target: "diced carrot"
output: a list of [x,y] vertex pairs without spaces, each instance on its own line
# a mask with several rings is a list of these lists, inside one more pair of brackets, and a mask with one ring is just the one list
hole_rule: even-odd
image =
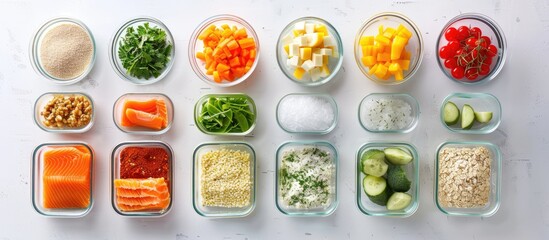
[[251,59],[255,59],[256,57],[256,51],[257,50],[254,49],[250,50],[250,57]]
[[203,52],[197,52],[196,54],[196,58],[201,59],[199,60],[205,61],[205,56]]
[[239,45],[243,48],[248,48],[255,47],[255,41],[251,38],[245,38],[238,40]]
[[226,56],[230,58],[231,56],[232,58],[232,55],[229,49],[227,48],[229,47],[225,47],[222,49]]
[[221,79],[218,71],[214,71],[213,74],[214,81],[220,83],[222,80]]
[[240,66],[240,61],[238,57],[233,57],[235,58],[231,58],[229,61],[229,65],[232,67],[236,67]]
[[239,48],[239,46],[236,40],[232,39],[234,40],[232,40],[227,43],[227,47],[231,50],[235,50],[235,49]]
[[199,40],[203,40],[205,39],[213,32],[212,29],[208,28],[209,29],[204,30],[198,37]]
[[224,29],[224,30],[221,35],[222,37],[226,38],[230,37],[233,33],[231,29]]
[[248,36],[245,28],[241,28],[237,30],[233,32],[233,34],[236,39],[246,38]]

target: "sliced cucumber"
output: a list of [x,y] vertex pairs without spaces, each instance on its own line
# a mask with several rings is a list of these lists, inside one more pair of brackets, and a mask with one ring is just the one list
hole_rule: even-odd
[[362,163],[362,172],[367,175],[372,175],[377,177],[381,177],[382,176],[387,172],[388,168],[388,164],[384,162],[384,158],[381,159],[377,158],[370,158],[365,160]]
[[383,160],[385,157],[385,155],[383,151],[378,149],[370,149],[363,153],[361,157],[361,162],[362,164],[365,160],[373,158],[375,159],[379,159]]
[[453,125],[459,122],[460,113],[459,109],[455,103],[448,101],[444,106],[443,112],[443,116],[444,122],[448,125]]
[[374,203],[383,206],[387,204],[388,199],[390,195],[390,190],[387,186],[386,180],[383,178],[370,175],[366,175],[363,180],[363,189],[370,200]]
[[412,200],[412,196],[406,193],[398,192],[394,192],[388,200],[387,205],[387,209],[392,211],[395,210],[401,210],[406,208],[410,204]]
[[476,121],[480,122],[481,123],[487,123],[491,121],[493,114],[492,112],[474,112]]
[[385,149],[384,152],[387,160],[393,164],[398,165],[404,165],[412,161],[413,158],[409,151],[394,147],[390,147]]
[[473,126],[475,118],[475,114],[474,110],[470,105],[466,104],[465,103],[462,109],[461,128],[464,129],[469,129]]

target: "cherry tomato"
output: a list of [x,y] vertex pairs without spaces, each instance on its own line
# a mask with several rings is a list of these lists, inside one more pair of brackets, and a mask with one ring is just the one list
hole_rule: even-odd
[[471,48],[473,48],[477,47],[477,38],[473,37],[471,37],[466,40],[466,44]]
[[465,71],[465,77],[470,80],[472,80],[476,79],[479,75],[478,70],[475,68],[470,68]]
[[452,27],[451,27],[446,30],[445,35],[446,40],[451,41],[457,40],[457,38],[458,32],[456,28]]
[[470,35],[469,28],[466,26],[462,26],[460,27],[459,27],[457,31],[458,31],[457,40],[462,41],[462,40],[466,40]]
[[465,68],[457,66],[459,67],[457,67],[453,68],[451,72],[452,76],[457,79],[460,79],[464,77],[464,69]]
[[493,45],[489,45],[489,47],[487,49],[487,56],[492,57],[496,56],[498,51],[496,47]]
[[463,55],[464,51],[463,49],[459,49],[455,52],[455,56],[459,56]]
[[484,65],[481,65],[479,73],[481,75],[485,75],[489,74],[490,70],[490,66],[488,65],[482,64]]
[[491,42],[490,38],[486,36],[482,36],[480,40],[481,40],[481,45],[483,48],[487,48],[491,43]]
[[473,59],[478,59],[479,53],[478,49],[472,49],[470,53]]
[[453,69],[453,68],[457,67],[457,58],[451,57],[453,58],[449,58],[444,61],[444,66],[449,69]]
[[447,47],[451,49],[451,51],[455,53],[460,47],[460,45],[458,41],[449,41],[447,45]]
[[470,30],[471,37],[472,36],[478,38],[480,38],[482,36],[482,32],[480,28],[476,27],[472,27]]
[[485,61],[482,61],[482,65],[485,65],[490,66],[492,63],[492,57],[487,57],[483,60]]
[[443,59],[447,59],[451,57],[452,57],[452,53],[450,48],[447,46],[442,46],[444,47],[440,48],[439,52],[439,56]]

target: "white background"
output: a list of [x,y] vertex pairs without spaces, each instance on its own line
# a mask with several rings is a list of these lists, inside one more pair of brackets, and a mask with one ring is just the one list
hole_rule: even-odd
[[[549,138],[548,110],[549,0],[517,1],[492,0],[416,1],[330,1],[71,1],[2,1],[0,5],[0,123],[3,129],[0,139],[0,239],[306,239],[492,239],[505,238],[540,239],[549,237],[549,189],[547,182]],[[436,147],[446,140],[485,140],[498,144],[503,154],[503,162],[501,207],[495,216],[488,218],[467,218],[447,217],[436,208],[433,198],[433,164]],[[194,148],[202,142],[215,140],[244,140],[253,145],[258,156],[257,207],[247,218],[214,220],[201,217],[192,209],[191,188],[191,159]],[[340,154],[339,206],[332,216],[321,218],[291,218],[279,213],[274,204],[273,169],[275,150],[282,142],[294,139],[323,139],[334,143]],[[166,217],[151,219],[133,219],[120,216],[113,211],[110,200],[109,181],[109,156],[114,146],[122,141],[147,139],[163,140],[173,147],[176,158],[174,200],[172,211]],[[30,158],[34,147],[42,143],[61,140],[81,140],[89,143],[96,151],[94,208],[86,217],[78,219],[55,219],[42,217],[33,210],[30,200]],[[355,153],[362,144],[379,140],[406,141],[415,145],[420,155],[420,208],[414,215],[405,219],[372,217],[362,214],[356,206],[355,179]],[[249,21],[259,36],[261,45],[260,62],[250,79],[235,87],[225,89],[210,87],[195,76],[188,63],[187,48],[191,33],[200,22],[213,15],[222,13],[235,14]],[[507,38],[509,54],[502,72],[494,81],[478,86],[465,86],[447,79],[436,64],[435,41],[444,24],[459,13],[472,11],[483,13],[494,19],[502,28]],[[396,11],[405,14],[419,26],[425,41],[424,61],[413,79],[399,86],[379,86],[361,74],[353,57],[354,38],[361,24],[372,15],[383,11]],[[297,86],[284,76],[276,63],[275,46],[279,34],[286,24],[295,19],[307,15],[321,17],[333,24],[343,38],[344,60],[342,69],[330,83],[322,87],[308,88]],[[97,45],[97,61],[89,77],[81,82],[70,86],[56,86],[35,73],[30,65],[28,54],[29,41],[38,27],[46,21],[56,16],[70,16],[81,20],[93,31]],[[154,16],[164,22],[174,34],[176,51],[174,68],[165,80],[149,86],[137,86],[121,80],[110,66],[107,50],[113,33],[127,20],[140,15]],[[259,111],[257,126],[252,137],[234,138],[211,137],[201,133],[193,124],[193,105],[202,94],[214,92],[245,92],[255,100]],[[275,108],[280,97],[291,92],[323,92],[331,94],[340,106],[339,123],[334,131],[324,137],[288,135],[276,125]],[[38,96],[49,91],[82,91],[92,96],[96,104],[96,123],[90,131],[81,135],[67,135],[46,133],[35,126],[32,119],[33,103]],[[175,102],[175,122],[169,133],[154,137],[128,135],[118,130],[112,120],[112,105],[119,96],[129,92],[163,92]],[[475,136],[450,133],[439,121],[439,106],[444,97],[453,92],[487,92],[498,96],[503,106],[502,123],[496,132],[483,136]],[[420,101],[421,114],[418,127],[410,133],[385,135],[369,133],[362,129],[357,118],[358,104],[363,97],[372,92],[408,92]]]

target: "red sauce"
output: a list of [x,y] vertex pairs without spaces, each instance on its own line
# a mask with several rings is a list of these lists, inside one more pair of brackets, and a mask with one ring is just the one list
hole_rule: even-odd
[[166,149],[159,147],[125,147],[120,154],[120,178],[158,178],[162,177],[167,181],[169,181],[169,157]]

